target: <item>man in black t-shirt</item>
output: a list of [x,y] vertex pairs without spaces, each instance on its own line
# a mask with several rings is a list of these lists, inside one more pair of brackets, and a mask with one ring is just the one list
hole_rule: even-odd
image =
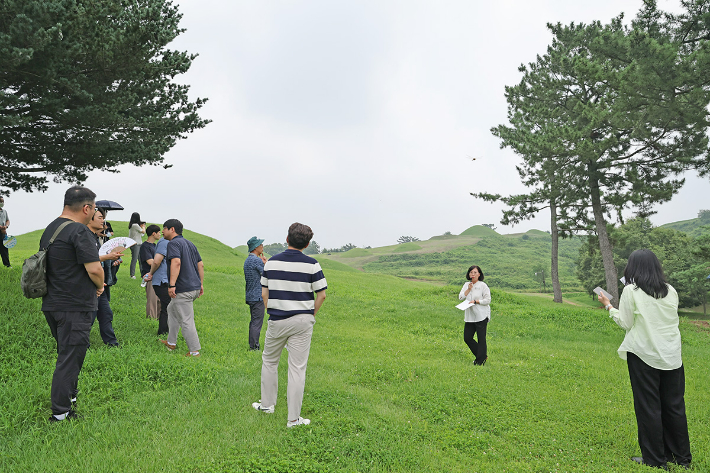
[[47,294],[43,297],[42,308],[51,332],[57,343],[57,360],[51,387],[52,415],[49,420],[55,422],[78,417],[72,406],[78,391],[78,378],[88,346],[93,312],[97,310],[97,298],[103,293],[104,275],[94,237],[86,225],[95,213],[95,194],[85,187],[75,186],[67,190],[64,197],[64,208],[62,214],[45,229],[40,242],[40,248],[46,248],[54,232],[65,222],[70,222],[59,234],[47,252]]

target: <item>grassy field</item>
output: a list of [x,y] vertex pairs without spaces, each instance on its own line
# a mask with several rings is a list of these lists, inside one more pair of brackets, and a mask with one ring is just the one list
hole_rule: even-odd
[[[212,238],[185,231],[185,236],[196,243],[206,264],[205,295],[195,303],[197,327],[203,347],[200,359],[185,359],[186,345],[180,337],[177,354],[168,352],[156,339],[157,322],[145,318],[143,289],[122,268],[112,298],[115,330],[123,348],[105,349],[95,326],[80,382],[78,409],[85,419],[50,426],[50,385],[56,347],[37,302],[24,299],[19,292],[20,261],[36,250],[38,233],[23,235],[10,255],[15,269],[0,271],[0,386],[3,414],[0,418],[0,472],[116,471],[217,472],[433,471],[472,472],[649,472],[628,459],[639,454],[631,393],[625,364],[615,353],[624,335],[599,308],[555,304],[542,297],[493,291],[492,321],[489,327],[489,362],[483,367],[475,366],[462,340],[463,314],[455,308],[459,286],[435,286],[384,275],[363,273],[336,261],[322,260],[329,286],[328,296],[315,326],[302,415],[312,420],[310,427],[286,429],[286,371],[282,369],[275,415],[257,414],[250,405],[259,398],[261,355],[247,350],[248,309],[243,300],[242,256]],[[686,398],[695,471],[710,471],[710,332],[705,325],[681,321],[687,384]]]
[[[483,226],[475,226],[468,229],[459,236],[450,235],[434,237],[428,240],[368,249],[356,248],[343,253],[319,254],[320,258],[339,262],[368,273],[388,274],[402,278],[444,284],[459,284],[466,269],[473,264],[479,265],[484,271],[486,282],[493,287],[520,292],[536,292],[543,289],[534,274],[542,266],[547,274],[546,289],[551,291],[550,270],[551,239],[547,233],[535,230],[520,234],[498,235],[495,231]],[[559,258],[560,279],[563,291],[581,291],[580,283],[575,275],[575,263],[581,242],[578,238],[560,241]]]

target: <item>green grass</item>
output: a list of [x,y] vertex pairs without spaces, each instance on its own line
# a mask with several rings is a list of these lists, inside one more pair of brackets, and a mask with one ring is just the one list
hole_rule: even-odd
[[496,231],[488,227],[480,225],[475,225],[470,227],[461,233],[460,236],[488,237],[500,235]]
[[[79,410],[85,417],[81,421],[49,426],[49,391],[56,353],[38,301],[24,300],[19,291],[20,261],[37,249],[27,234],[18,239],[26,246],[10,252],[14,268],[0,273],[0,395],[3,411],[0,421],[0,471],[323,472],[327,471],[538,472],[549,471],[646,472],[628,459],[639,454],[631,393],[625,364],[615,353],[624,335],[600,309],[555,304],[537,296],[513,295],[493,289],[492,321],[489,327],[489,363],[476,368],[462,340],[463,314],[455,308],[459,286],[438,287],[385,275],[362,273],[335,261],[321,260],[329,285],[328,296],[315,326],[302,415],[313,420],[308,428],[286,429],[285,358],[280,371],[279,397],[275,415],[259,415],[250,406],[259,396],[261,355],[247,350],[248,307],[243,301],[242,257],[212,238],[186,231],[185,236],[196,243],[206,264],[205,295],[195,303],[196,322],[203,349],[200,359],[187,359],[185,341],[178,339],[178,353],[170,353],[155,340],[156,322],[145,318],[143,291],[122,267],[112,298],[115,327],[122,349],[104,349],[95,326],[80,382]],[[686,398],[695,471],[710,471],[710,330],[682,320],[683,352],[687,384]]]
[[[518,291],[540,291],[540,284],[535,278],[534,272],[539,265],[545,267],[549,275],[551,244],[549,236],[535,236],[525,240],[513,236],[482,238],[476,244],[458,247],[447,251],[426,253],[419,252],[383,255],[365,263],[363,267],[365,272],[388,274],[404,278],[432,280],[436,280],[451,284],[463,284],[465,269],[474,264],[479,265],[484,272],[486,282],[492,287]],[[560,240],[559,253],[559,266],[560,280],[564,291],[580,290],[580,284],[575,275],[575,262],[580,244],[580,239]]]
[[393,251],[397,253],[414,251],[422,249],[423,248],[419,245],[415,243],[411,242],[406,242],[408,243],[403,243],[398,245]]

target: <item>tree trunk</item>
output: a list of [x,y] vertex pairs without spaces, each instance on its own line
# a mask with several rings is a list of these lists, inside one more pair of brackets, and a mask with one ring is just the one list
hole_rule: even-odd
[[606,290],[613,295],[612,305],[618,308],[619,299],[619,295],[617,277],[618,276],[613,257],[613,250],[606,227],[606,222],[604,218],[599,187],[598,180],[594,179],[591,184],[591,195],[592,205],[601,255],[605,272],[606,286]]
[[553,302],[562,303],[561,285],[559,280],[558,261],[558,241],[559,237],[558,233],[556,204],[553,199],[550,202],[551,226],[551,235],[552,239],[551,248],[551,275],[553,290]]

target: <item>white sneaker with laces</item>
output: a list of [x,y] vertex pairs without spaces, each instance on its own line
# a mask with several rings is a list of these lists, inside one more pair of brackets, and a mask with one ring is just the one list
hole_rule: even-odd
[[266,407],[265,407],[261,405],[261,401],[253,403],[252,402],[252,407],[256,410],[265,413],[270,414],[274,413],[274,406]]
[[299,417],[297,420],[293,421],[288,421],[287,424],[287,428],[289,428],[300,425],[308,425],[310,424],[310,420],[305,418]]

